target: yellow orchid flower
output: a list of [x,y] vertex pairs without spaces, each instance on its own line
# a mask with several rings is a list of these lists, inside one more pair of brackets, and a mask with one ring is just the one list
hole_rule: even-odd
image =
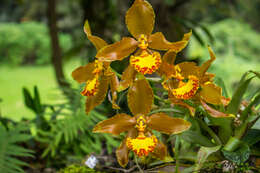
[[[182,50],[186,46],[191,35],[191,32],[184,35],[183,40],[176,42],[170,42],[165,39],[164,35],[160,32],[152,33],[154,27],[155,17],[154,11],[151,5],[147,1],[143,0],[135,0],[133,4],[127,12],[125,17],[126,25],[129,31],[134,38],[129,37],[125,37],[120,41],[110,45],[108,45],[99,50],[96,56],[99,60],[106,61],[110,61],[121,60],[127,57],[131,54],[138,48],[135,54],[130,57],[130,66],[126,70],[127,77],[124,79],[134,78],[135,72],[132,72],[133,70],[143,74],[151,74],[157,70],[160,66],[162,62],[160,53],[153,50],[161,50],[166,51],[170,49],[178,52]],[[131,81],[126,81],[125,83],[126,85],[121,86],[121,90],[128,87]]]
[[118,135],[123,132],[127,132],[126,136],[122,143],[116,151],[117,160],[122,167],[126,166],[128,162],[129,151],[132,150],[136,155],[140,157],[147,156],[150,154],[155,157],[162,159],[164,159],[167,154],[167,150],[166,146],[155,137],[151,131],[151,129],[158,131],[162,133],[171,134],[177,134],[182,132],[190,128],[191,124],[188,122],[180,118],[175,118],[171,117],[164,113],[158,113],[147,116],[143,114],[138,114],[133,117],[129,115],[121,113],[123,114],[118,114],[111,118],[103,121],[99,123],[94,127],[93,132],[100,133],[110,133],[114,135]]
[[[212,63],[216,58],[211,48],[208,46],[209,53],[211,58],[201,66],[197,66],[194,62],[184,62],[176,65],[168,64],[168,66],[164,66],[164,69],[160,70],[161,74],[165,75],[166,80],[162,84],[164,88],[168,90],[169,98],[174,104],[178,104],[187,107],[190,111],[193,116],[196,110],[182,101],[185,100],[191,99],[198,100],[203,100],[203,106],[206,106],[206,102],[211,104],[218,105],[222,104],[227,105],[229,100],[222,96],[222,89],[214,84],[212,82],[215,75],[210,73],[206,72]],[[170,59],[174,62],[176,53],[175,55],[170,52],[166,52],[165,59]],[[217,117],[229,116],[226,114],[220,114],[218,113]],[[169,57],[170,53],[174,57]]]
[[[84,66],[81,66],[76,69],[72,72],[72,75],[73,79],[80,83],[85,83],[86,84],[84,90],[80,93],[84,96],[87,96],[86,103],[86,113],[90,112],[93,108],[102,103],[107,93],[108,88],[110,85],[110,89],[112,94],[112,104],[114,109],[118,109],[119,107],[116,103],[117,95],[117,91],[116,91],[119,84],[118,78],[117,77],[115,73],[111,70],[110,66],[110,62],[103,62],[99,60],[95,60],[95,61],[88,64]],[[86,21],[84,26],[84,30],[88,38],[96,48],[96,50],[100,50],[103,47],[107,45],[107,44],[104,40],[99,37],[95,36],[92,35],[90,27],[88,21]]]

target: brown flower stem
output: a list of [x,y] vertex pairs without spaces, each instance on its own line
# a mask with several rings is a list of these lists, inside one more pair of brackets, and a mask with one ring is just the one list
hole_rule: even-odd
[[207,131],[209,135],[213,138],[217,145],[222,145],[222,143],[218,136],[216,135],[212,129],[208,127],[202,119],[199,118],[197,119],[202,128]]
[[167,104],[171,104],[169,103],[171,102],[165,99],[162,99],[162,98],[156,95],[154,95],[154,98],[158,100]]

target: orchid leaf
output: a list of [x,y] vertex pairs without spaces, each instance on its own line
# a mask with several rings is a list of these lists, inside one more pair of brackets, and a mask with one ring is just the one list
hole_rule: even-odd
[[195,169],[196,170],[200,170],[207,159],[210,155],[218,151],[221,147],[221,145],[217,145],[219,146],[211,147],[200,147],[197,157],[197,165]]
[[244,74],[241,79],[236,90],[235,91],[230,102],[230,103],[227,108],[227,113],[230,113],[236,115],[238,113],[240,104],[243,96],[245,93],[249,85],[249,84],[254,77],[250,77],[249,79],[246,79],[248,74],[249,74],[248,72]]
[[222,152],[224,156],[224,157],[233,162],[237,164],[240,164],[248,160],[248,159],[250,155],[250,149],[248,145],[246,143],[242,142],[241,142],[239,146],[236,150],[231,152],[232,151],[227,151],[223,149],[222,148]]

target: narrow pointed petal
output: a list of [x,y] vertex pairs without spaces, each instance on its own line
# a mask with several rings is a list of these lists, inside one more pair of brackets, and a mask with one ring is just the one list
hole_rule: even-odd
[[176,56],[176,52],[175,52],[171,50],[170,50],[164,54],[163,58],[162,63],[158,71],[157,71],[161,77],[162,76],[164,75],[167,79],[168,78],[172,77],[176,73],[174,65],[175,60]]
[[161,160],[164,160],[167,155],[167,149],[166,145],[165,145],[160,141],[158,141],[153,153],[151,154],[153,155]]
[[99,60],[106,61],[110,61],[121,60],[128,56],[136,50],[138,43],[136,40],[130,37],[124,37],[122,40],[110,45],[108,45],[99,50],[96,56]]
[[169,63],[167,64],[171,64],[174,65],[176,57],[176,52],[174,50],[170,50],[166,52],[163,57],[163,61]]
[[106,41],[105,41],[99,37],[98,36],[94,36],[92,35],[88,20],[86,20],[84,26],[84,31],[88,38],[96,48],[97,51],[103,47],[107,45]]
[[149,35],[152,33],[154,26],[155,16],[154,11],[151,5],[145,0],[135,0],[135,1],[133,4],[129,9],[126,14],[125,19],[127,27],[130,33],[137,39],[138,39],[141,34]]
[[207,61],[203,64],[202,65],[200,68],[200,76],[203,76],[206,72],[212,63],[216,58],[214,53],[212,49],[210,48],[212,47],[208,47],[208,49],[210,56],[210,60]]
[[181,75],[185,78],[188,78],[189,74],[190,75],[198,76],[199,74],[199,67],[195,64],[197,63],[191,62],[182,62],[184,63],[180,63],[175,66],[177,66],[182,70],[180,71]]
[[227,114],[219,111],[215,109],[214,109],[208,105],[202,100],[200,100],[203,107],[212,117],[218,118],[233,117],[235,116],[231,114]]
[[177,134],[182,132],[190,128],[191,124],[191,123],[187,121],[180,118],[175,118],[171,117],[164,113],[155,113],[157,114],[152,114],[148,119],[147,123],[150,128],[163,133],[170,134]]
[[112,96],[112,105],[113,109],[120,109],[120,107],[116,104],[117,98],[117,89],[119,86],[119,81],[115,73],[112,73],[114,74],[110,76],[110,88]]
[[80,83],[87,82],[85,81],[89,80],[93,79],[95,75],[91,72],[93,72],[95,68],[95,63],[93,62],[91,63],[90,63],[84,66],[81,66],[76,69],[72,72],[72,75],[73,79]]
[[122,76],[119,86],[118,90],[119,92],[126,89],[127,88],[131,85],[132,85],[133,82],[137,73],[134,68],[134,66],[133,68],[130,64],[125,70],[122,75]]
[[222,104],[222,89],[214,84],[210,82],[208,82],[206,83],[201,85],[201,91],[199,93],[203,100],[207,102],[208,103],[217,105]]
[[192,32],[191,32],[184,34],[184,35],[181,41],[173,42],[169,42],[161,32],[156,32],[158,33],[152,34],[149,38],[149,47],[153,49],[160,50],[165,50],[163,51],[170,50],[171,50],[177,53],[184,49],[187,45],[191,35],[192,35]]
[[97,93],[93,96],[91,96],[87,97],[86,102],[86,106],[85,110],[87,114],[93,109],[97,106],[102,103],[106,96],[107,91],[108,89],[109,81],[107,77],[103,76],[102,76],[100,80],[100,83],[98,87]]
[[126,144],[126,140],[128,137],[133,138],[135,138],[137,136],[137,132],[136,129],[133,128],[129,130],[125,138],[119,147],[118,149],[117,147],[116,154],[117,160],[120,165],[120,166],[125,167],[127,165],[129,156],[129,150]]
[[128,105],[133,115],[141,114],[148,114],[150,111],[151,110],[154,98],[153,91],[149,83],[146,79],[137,79],[129,89],[127,98],[128,100]]
[[200,81],[200,83],[205,83],[209,81],[210,82],[212,82],[215,76],[215,74],[206,72],[201,78]]
[[122,114],[118,114],[109,119],[102,121],[95,126],[93,130],[94,133],[110,133],[116,135],[118,135],[123,132],[127,131],[132,128],[134,128],[136,122],[135,118],[123,113]]

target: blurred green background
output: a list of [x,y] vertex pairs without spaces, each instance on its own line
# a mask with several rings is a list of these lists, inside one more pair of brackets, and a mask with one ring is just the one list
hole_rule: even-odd
[[[30,119],[36,116],[24,104],[22,90],[23,86],[31,90],[36,84],[41,94],[42,103],[55,104],[63,103],[65,99],[59,86],[65,85],[61,81],[65,79],[72,88],[79,88],[78,84],[73,81],[70,74],[77,67],[93,60],[95,50],[86,37],[83,31],[83,26],[85,19],[89,20],[93,33],[103,38],[110,43],[117,41],[123,36],[129,35],[124,22],[124,14],[133,2],[133,0],[126,1],[114,0],[99,1],[89,0],[57,0],[55,5],[50,1],[12,0],[1,0],[0,13],[0,115],[18,121],[25,117]],[[177,63],[186,60],[194,61],[200,64],[209,58],[206,46],[211,45],[216,54],[217,59],[209,70],[224,80],[230,94],[243,73],[249,70],[260,70],[260,0],[251,0],[250,3],[243,0],[229,0],[225,1],[217,0],[149,0],[153,6],[156,14],[156,24],[155,31],[162,31],[170,41],[178,41],[184,33],[192,29],[193,35],[188,47],[178,56]],[[55,41],[55,33],[58,38],[58,49],[52,46],[52,42]],[[125,68],[115,63],[114,67],[120,72]],[[259,88],[260,83],[253,83],[252,90]],[[60,67],[54,66],[57,62],[63,65]],[[56,74],[61,70],[62,74]],[[126,66],[127,61],[123,61]]]

